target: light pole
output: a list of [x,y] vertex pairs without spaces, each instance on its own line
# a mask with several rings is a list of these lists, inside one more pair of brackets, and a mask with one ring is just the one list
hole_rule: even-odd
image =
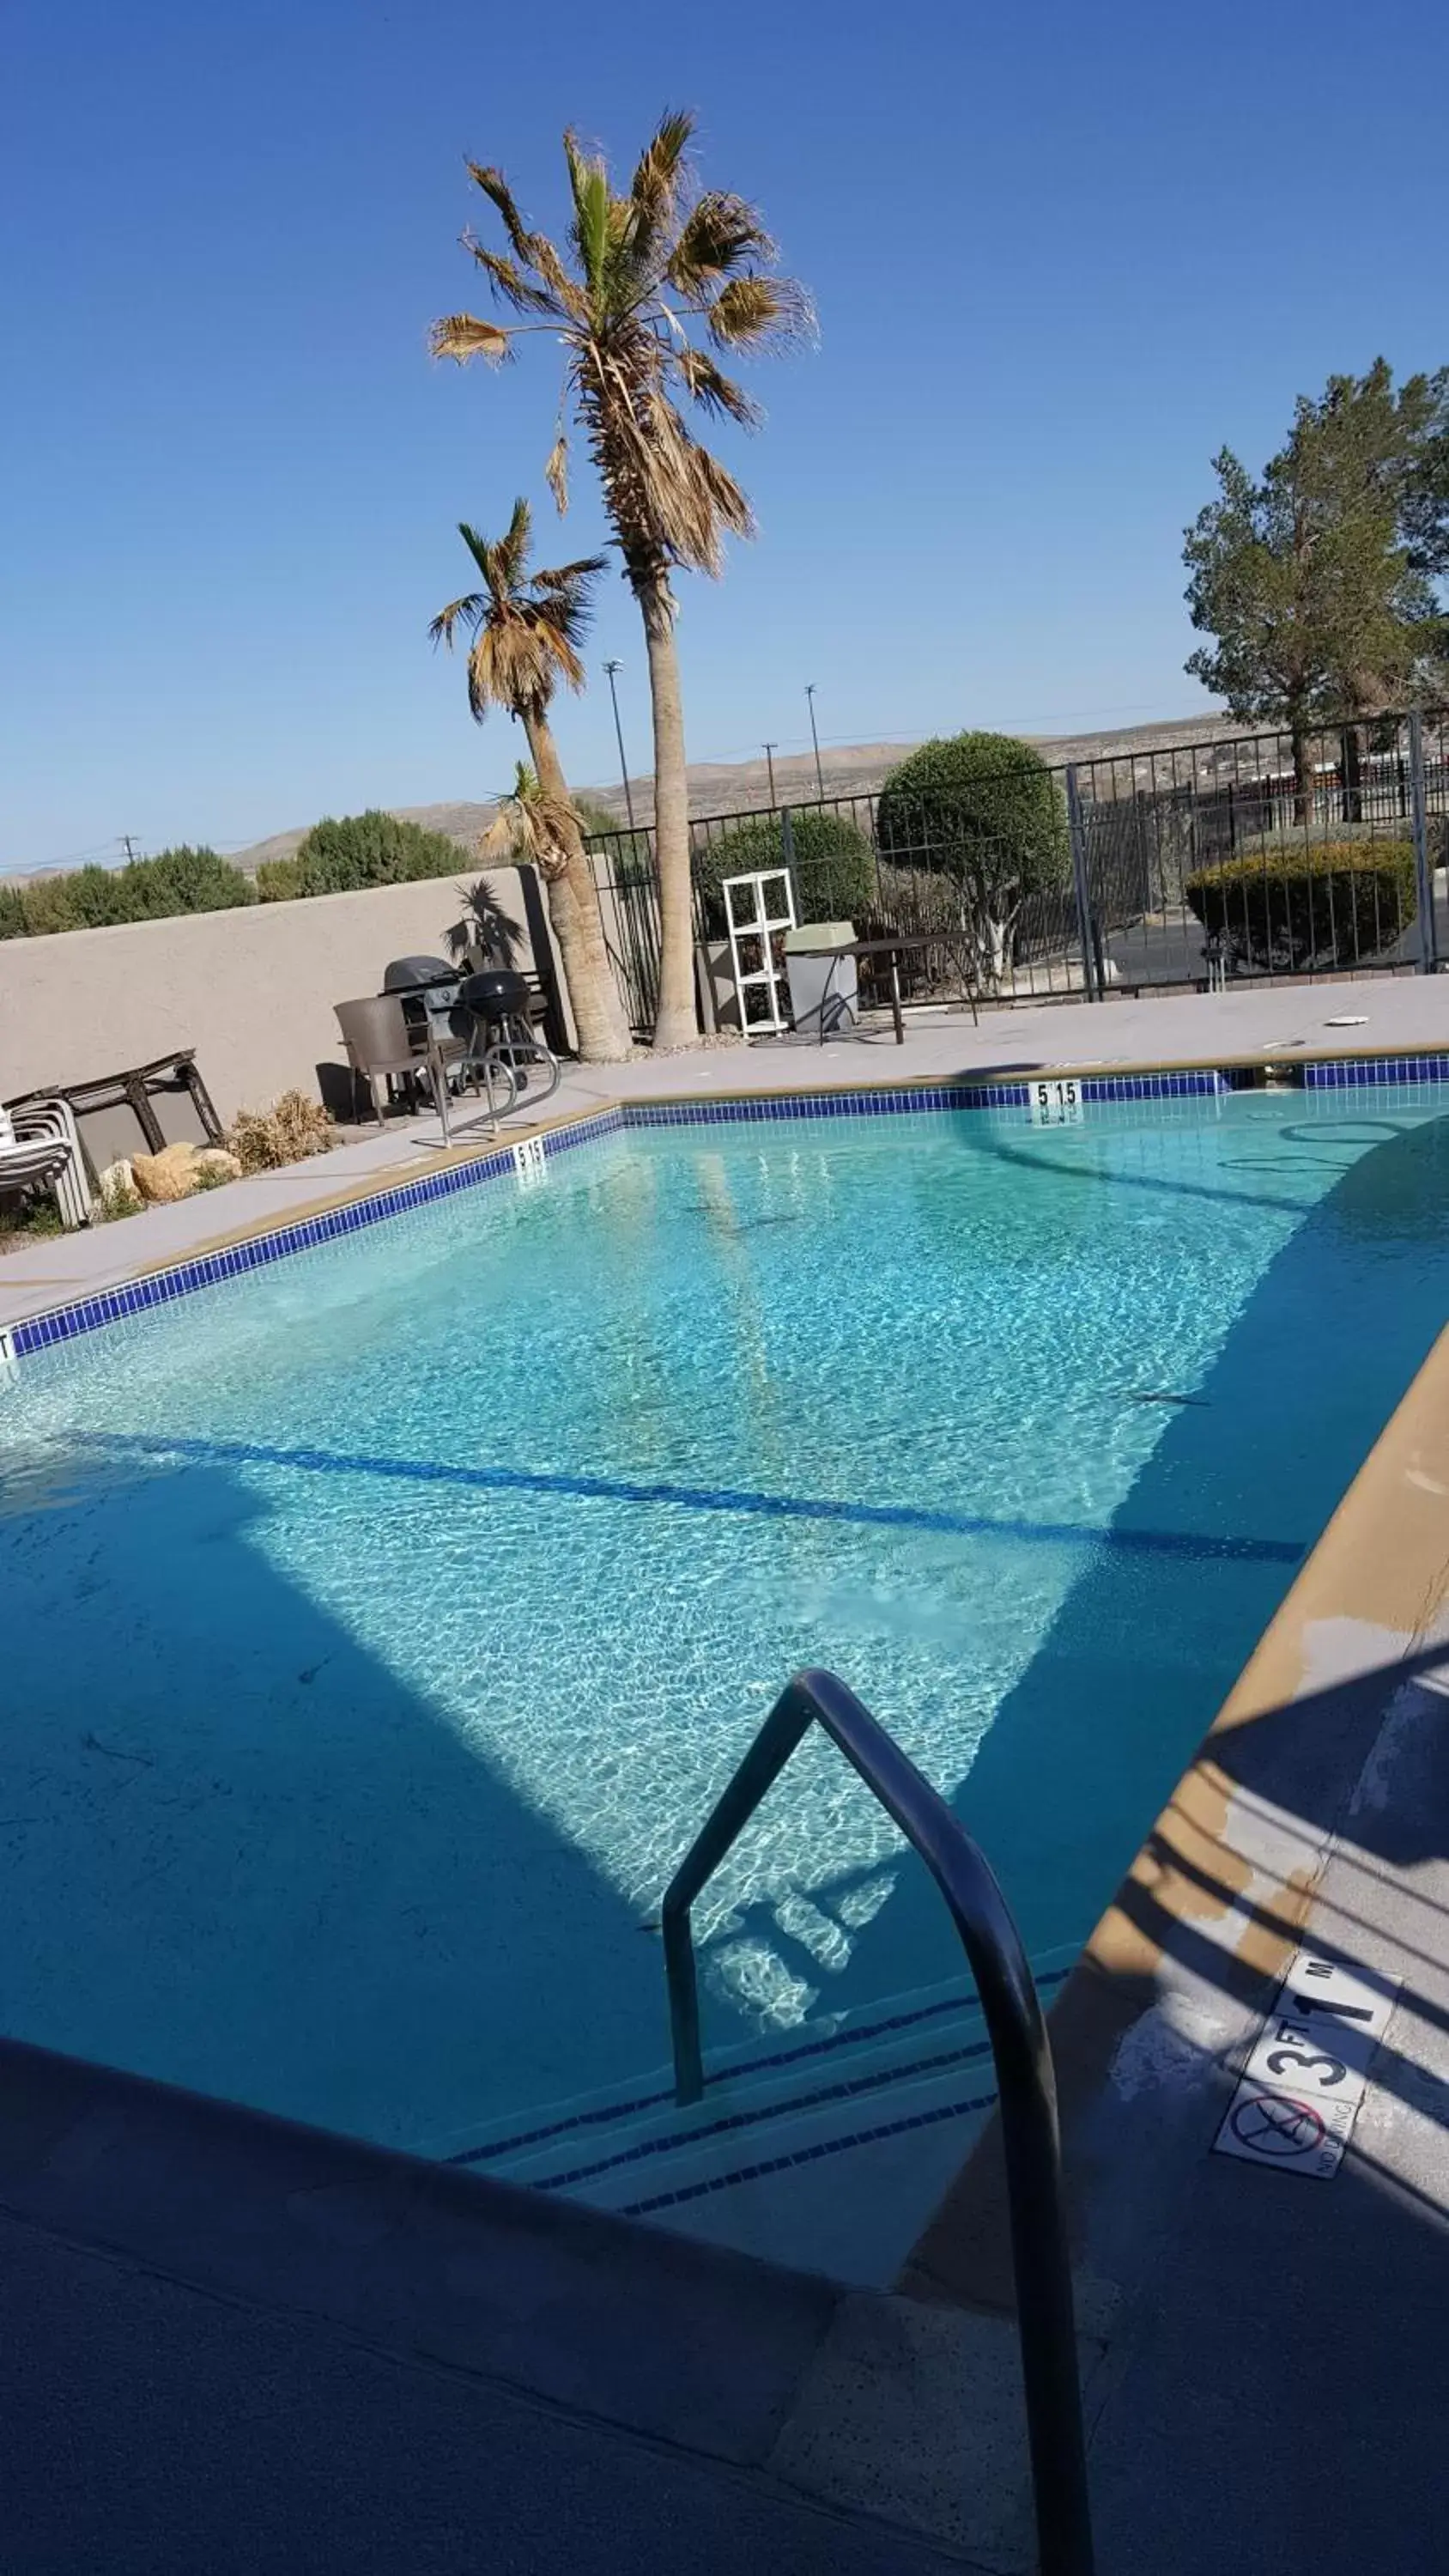
[[610,659],[603,665],[609,682],[628,823],[632,834],[635,827],[635,821],[630,782],[617,700],[616,675],[622,665],[617,659]]
[[817,781],[817,788],[820,800],[824,802],[824,789],[814,703],[816,684],[807,684],[805,692],[809,709],[812,740]]
[[771,810],[775,810],[777,804],[772,752],[779,746],[774,742],[766,742],[763,747],[766,755],[769,786],[769,798]]

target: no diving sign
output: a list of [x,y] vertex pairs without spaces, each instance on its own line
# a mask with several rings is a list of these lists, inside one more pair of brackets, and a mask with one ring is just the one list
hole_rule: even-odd
[[1266,2018],[1215,2143],[1215,2152],[1314,2178],[1329,2179],[1338,2171],[1366,2086],[1368,2067],[1393,2009],[1398,1981],[1372,1985],[1333,1961],[1305,1949],[1296,1955]]

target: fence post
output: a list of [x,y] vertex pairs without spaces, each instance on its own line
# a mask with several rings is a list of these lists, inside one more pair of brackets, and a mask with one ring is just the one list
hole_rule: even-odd
[[1066,790],[1073,883],[1085,994],[1089,1000],[1100,998],[1095,972],[1086,833],[1076,765],[1066,767]]
[[1427,846],[1426,795],[1421,712],[1416,709],[1409,715],[1411,815],[1419,925],[1419,953],[1416,971],[1430,975],[1437,970],[1437,940],[1434,907],[1434,879]]

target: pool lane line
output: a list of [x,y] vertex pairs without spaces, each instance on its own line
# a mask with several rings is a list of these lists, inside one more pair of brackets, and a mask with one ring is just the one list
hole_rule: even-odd
[[75,1445],[112,1454],[267,1466],[308,1473],[356,1475],[498,1493],[526,1493],[555,1498],[628,1503],[785,1520],[831,1523],[1042,1544],[1068,1544],[1157,1557],[1299,1565],[1306,1553],[1306,1541],[1003,1519],[907,1504],[873,1503],[814,1496],[777,1495],[744,1489],[701,1487],[617,1477],[400,1458],[308,1448],[287,1449],[253,1442],[90,1433],[72,1435]]

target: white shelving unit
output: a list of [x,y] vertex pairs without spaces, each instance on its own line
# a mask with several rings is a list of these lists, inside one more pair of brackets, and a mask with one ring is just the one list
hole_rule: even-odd
[[781,1034],[790,1025],[787,1004],[788,988],[782,943],[784,934],[797,926],[790,873],[784,868],[743,874],[723,881],[733,976],[739,998],[741,1021],[745,1034]]

